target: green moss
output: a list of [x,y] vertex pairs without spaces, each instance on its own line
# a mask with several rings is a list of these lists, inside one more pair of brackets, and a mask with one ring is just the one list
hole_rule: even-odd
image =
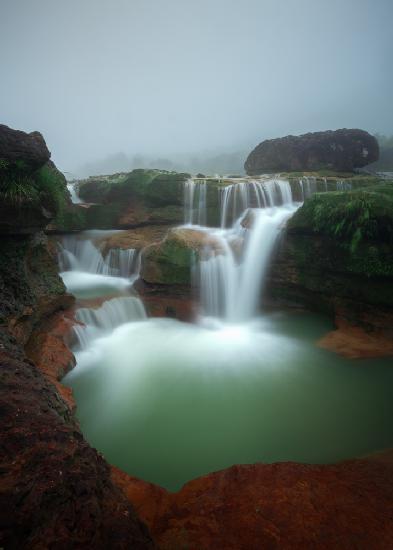
[[35,173],[35,184],[41,200],[44,205],[52,212],[54,212],[57,216],[61,216],[65,209],[68,203],[68,192],[66,186],[66,181],[64,175],[53,166],[49,165],[44,165]]
[[159,284],[174,285],[172,284],[191,285],[191,267],[195,261],[196,254],[194,250],[185,244],[175,239],[167,239],[162,243],[157,245],[153,245],[147,248],[143,256],[143,278],[148,282]]
[[[313,279],[313,271],[306,264],[312,262],[314,270],[323,273],[336,273],[347,274],[350,286],[354,275],[367,278],[391,278],[393,274],[393,184],[386,183],[371,190],[318,194],[305,201],[303,205],[289,221],[287,227],[289,235],[294,235],[293,242],[298,243],[292,252],[301,273],[307,273]],[[305,287],[310,288],[310,281],[302,281]],[[323,242],[323,246],[316,248],[318,242]],[[315,249],[310,252],[310,241]]]
[[393,199],[387,192],[378,192],[374,191],[335,192],[315,195],[306,201],[288,223],[289,230],[295,231],[316,233],[328,236],[350,245],[351,251],[355,250],[360,242],[371,241],[393,244]]

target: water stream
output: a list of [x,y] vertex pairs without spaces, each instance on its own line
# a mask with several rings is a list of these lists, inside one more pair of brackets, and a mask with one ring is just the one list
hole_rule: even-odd
[[[105,455],[108,461],[132,474],[174,490],[193,477],[237,463],[288,460],[327,463],[384,448],[393,442],[390,422],[393,415],[392,370],[388,360],[351,362],[315,346],[315,341],[333,327],[329,321],[316,315],[283,313],[267,314],[260,311],[260,295],[274,245],[286,221],[301,204],[293,202],[290,184],[278,178],[264,177],[258,180],[236,181],[220,190],[221,228],[206,228],[207,182],[190,179],[185,186],[185,227],[208,234],[212,243],[204,248],[194,272],[200,291],[200,316],[195,324],[187,324],[171,319],[149,319],[132,286],[139,273],[139,255],[132,251],[111,251],[104,257],[100,248],[100,239],[111,232],[90,232],[64,238],[59,251],[64,281],[82,302],[76,316],[80,323],[75,329],[75,354],[78,366],[64,379],[73,389],[78,406],[77,414],[87,440]],[[312,182],[298,183],[303,186],[303,197],[313,192]],[[82,299],[100,297],[101,301],[93,307]]]

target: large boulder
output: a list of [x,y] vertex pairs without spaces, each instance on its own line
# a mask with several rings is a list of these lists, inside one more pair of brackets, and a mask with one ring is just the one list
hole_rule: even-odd
[[359,129],[339,129],[341,130],[310,133],[299,136],[291,136],[263,141],[249,155],[245,163],[245,169],[248,175],[255,175],[264,173],[288,171],[311,171],[320,170],[351,171],[355,168],[361,168],[379,159],[379,148],[377,140],[367,132]]
[[9,164],[24,167],[28,170],[33,170],[39,168],[49,161],[51,155],[47,147],[43,136],[37,131],[29,133],[12,129],[5,125],[0,125],[0,162],[4,164]]

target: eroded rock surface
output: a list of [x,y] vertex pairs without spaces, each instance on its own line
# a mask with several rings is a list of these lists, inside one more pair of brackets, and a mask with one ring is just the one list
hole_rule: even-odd
[[109,466],[99,454],[87,444],[69,410],[54,387],[34,364],[13,358],[3,352],[0,356],[1,385],[0,396],[2,421],[1,428],[0,545],[10,550],[55,548],[96,549],[146,549],[154,547],[146,528],[137,519],[131,505],[111,482]]

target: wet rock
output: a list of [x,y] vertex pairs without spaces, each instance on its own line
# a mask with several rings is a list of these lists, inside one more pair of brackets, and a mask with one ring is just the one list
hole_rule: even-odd
[[12,358],[0,351],[2,384],[0,390],[0,405],[2,414],[1,431],[1,459],[2,481],[0,489],[0,546],[9,549],[28,550],[48,548],[103,549],[148,549],[154,547],[147,530],[137,518],[133,509],[110,479],[110,470],[102,456],[85,442],[67,406],[59,396],[54,387],[32,363]]
[[334,170],[339,171],[352,171],[356,168],[363,167],[377,160],[379,156],[379,148],[377,140],[367,132],[359,129],[339,129],[341,130],[310,133],[299,136],[291,136],[263,141],[249,155],[245,163],[246,174],[254,175],[272,172],[295,171]]
[[367,332],[361,327],[351,325],[343,318],[336,316],[335,325],[336,323],[336,330],[330,332],[318,341],[317,345],[350,359],[357,359],[393,356],[393,339],[387,337],[377,331]]
[[151,226],[146,226],[129,230],[122,231],[111,236],[100,240],[97,243],[102,251],[104,256],[112,249],[133,249],[140,250],[151,244],[162,241],[168,231],[168,226],[153,225]]

